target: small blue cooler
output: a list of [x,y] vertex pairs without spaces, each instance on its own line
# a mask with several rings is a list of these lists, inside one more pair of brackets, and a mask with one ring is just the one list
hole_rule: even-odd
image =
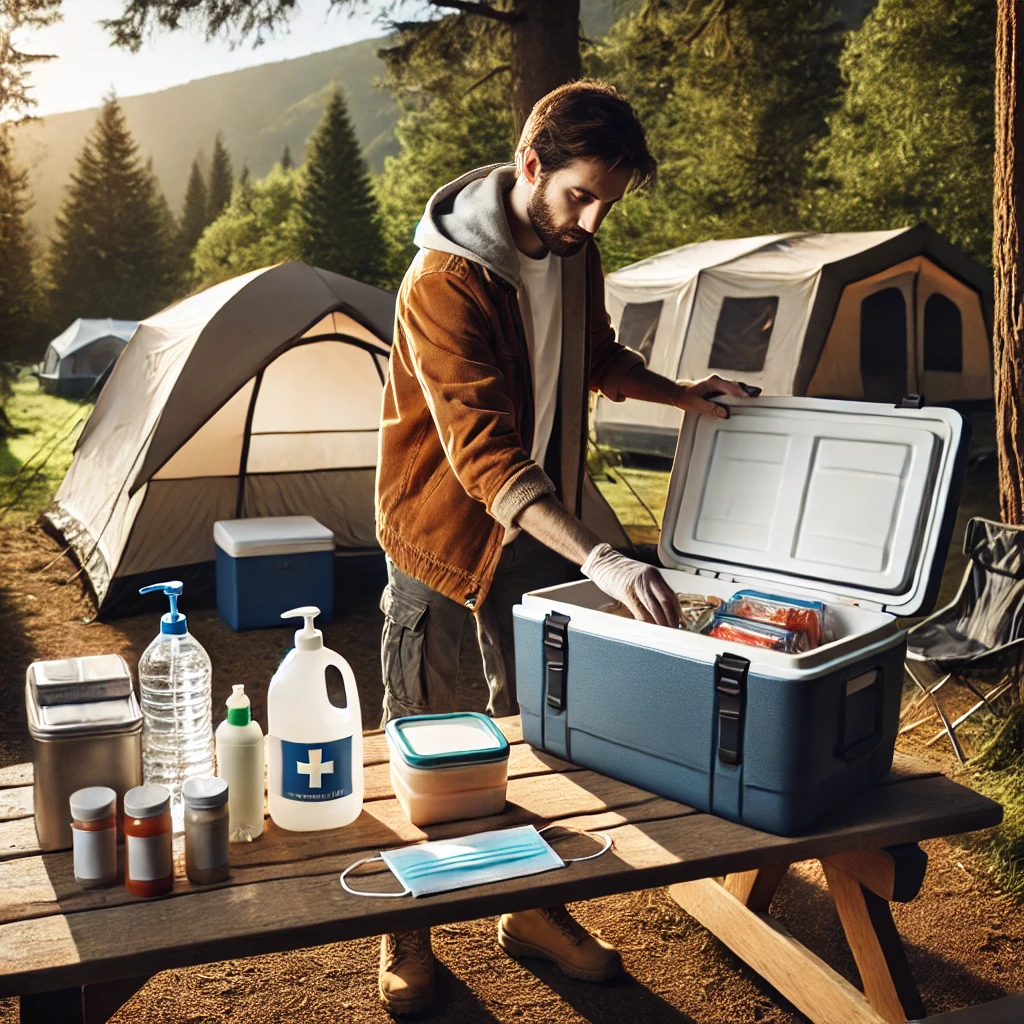
[[281,613],[298,606],[315,605],[320,609],[320,622],[330,622],[333,616],[334,537],[329,529],[310,516],[290,516],[219,521],[215,523],[217,605],[221,617],[236,631],[282,625]]

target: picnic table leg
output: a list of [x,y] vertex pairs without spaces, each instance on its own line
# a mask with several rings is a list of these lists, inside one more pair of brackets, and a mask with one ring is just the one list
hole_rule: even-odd
[[148,975],[139,977],[89,985],[50,992],[20,996],[20,1024],[104,1024],[150,979]]
[[764,876],[751,878],[749,873],[729,876],[724,884],[713,878],[672,885],[668,891],[675,901],[781,993],[815,1024],[886,1024],[861,992],[793,937],[768,914],[753,909],[771,895],[786,869],[773,867],[761,869]]
[[[821,863],[850,947],[857,965],[865,994],[872,1005],[885,1020],[897,1024],[926,1016],[924,1006],[912,976],[902,943],[891,914],[888,900],[894,897],[873,891],[879,887],[870,867],[864,871],[858,870],[857,855],[848,855],[848,859],[826,857]],[[867,851],[880,861],[887,857],[885,851]]]

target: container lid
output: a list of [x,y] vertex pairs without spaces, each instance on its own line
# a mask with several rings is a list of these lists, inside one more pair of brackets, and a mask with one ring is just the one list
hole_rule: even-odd
[[35,699],[32,685],[26,685],[26,707],[30,734],[37,740],[54,740],[64,738],[128,733],[142,729],[142,713],[135,693],[129,693],[128,697],[75,704],[58,704],[40,707]]
[[145,784],[126,791],[124,799],[124,812],[126,817],[133,818],[144,818],[157,816],[170,810],[170,793],[164,786],[156,784]]
[[480,713],[461,712],[449,714],[413,716],[395,719],[387,723],[385,729],[391,747],[409,766],[417,768],[438,768],[477,763],[489,763],[508,759],[509,745],[505,737],[490,718]]
[[27,681],[37,706],[44,707],[60,704],[77,704],[126,697],[132,693],[132,680],[129,668],[124,658],[115,654],[109,654],[49,661],[35,661],[27,669]]
[[71,794],[69,801],[72,818],[78,821],[90,821],[99,820],[107,817],[114,812],[116,804],[116,794],[113,789],[103,786],[95,786],[80,789]]
[[279,554],[295,554],[334,550],[334,537],[332,531],[310,516],[285,516],[217,521],[214,525],[214,538],[216,546],[232,557],[254,557]]
[[212,777],[194,777],[185,781],[182,790],[185,805],[190,808],[197,809],[215,808],[224,805],[228,799],[228,783],[224,778]]
[[730,419],[686,415],[678,438],[659,548],[663,565],[717,576],[739,583],[788,587],[808,596],[837,597],[902,616],[918,615],[934,606],[962,486],[970,432],[958,411],[942,408],[906,408],[872,403],[785,397],[715,400],[730,406]]

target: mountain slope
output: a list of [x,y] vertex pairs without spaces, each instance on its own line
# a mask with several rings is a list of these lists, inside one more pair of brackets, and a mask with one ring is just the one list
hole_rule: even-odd
[[[376,38],[316,54],[201,79],[155,93],[121,99],[127,121],[144,157],[152,157],[154,168],[173,210],[179,211],[191,162],[201,148],[208,158],[217,131],[222,132],[237,174],[245,164],[255,176],[266,174],[288,143],[297,162],[301,161],[308,136],[322,114],[331,83],[336,82],[345,93],[353,123],[369,163],[378,171],[386,154],[395,150],[393,127],[399,112],[391,96],[372,84],[384,71],[376,52],[384,41]],[[94,109],[53,115],[17,129],[18,159],[29,168],[36,205],[31,214],[32,223],[45,236],[60,205],[65,184],[98,111]]]

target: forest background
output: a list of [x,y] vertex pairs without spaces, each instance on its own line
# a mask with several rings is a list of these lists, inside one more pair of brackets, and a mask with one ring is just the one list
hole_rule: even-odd
[[[611,81],[631,99],[647,128],[661,171],[653,191],[625,199],[611,214],[598,237],[607,271],[674,246],[705,239],[792,231],[884,229],[925,221],[986,264],[991,262],[994,116],[995,7],[981,0],[850,0],[833,4],[810,0],[582,0],[577,54],[579,73]],[[77,316],[140,319],[184,295],[240,273],[285,259],[298,259],[394,289],[414,252],[412,234],[428,197],[437,187],[471,168],[511,158],[520,120],[512,93],[524,74],[516,62],[514,25],[500,19],[443,11],[427,22],[397,25],[385,40],[351,47],[357,81],[343,89],[338,76],[306,82],[301,118],[290,108],[291,131],[310,121],[311,108],[323,113],[309,137],[290,138],[268,173],[255,177],[228,146],[237,125],[221,124],[208,152],[195,152],[184,191],[170,205],[159,167],[135,139],[122,103],[112,96],[99,112],[59,197],[45,196],[50,219],[34,211],[32,162],[39,157],[40,121],[0,133],[0,362],[38,360],[46,341]],[[365,78],[369,45],[382,46],[383,72],[369,93]],[[127,46],[146,21],[111,26]],[[176,5],[156,2],[131,5],[151,15]],[[274,66],[293,75],[306,58]],[[307,67],[312,75],[331,73],[323,60]],[[500,15],[515,6],[500,0],[488,6]],[[359,109],[345,102],[358,91]]]

